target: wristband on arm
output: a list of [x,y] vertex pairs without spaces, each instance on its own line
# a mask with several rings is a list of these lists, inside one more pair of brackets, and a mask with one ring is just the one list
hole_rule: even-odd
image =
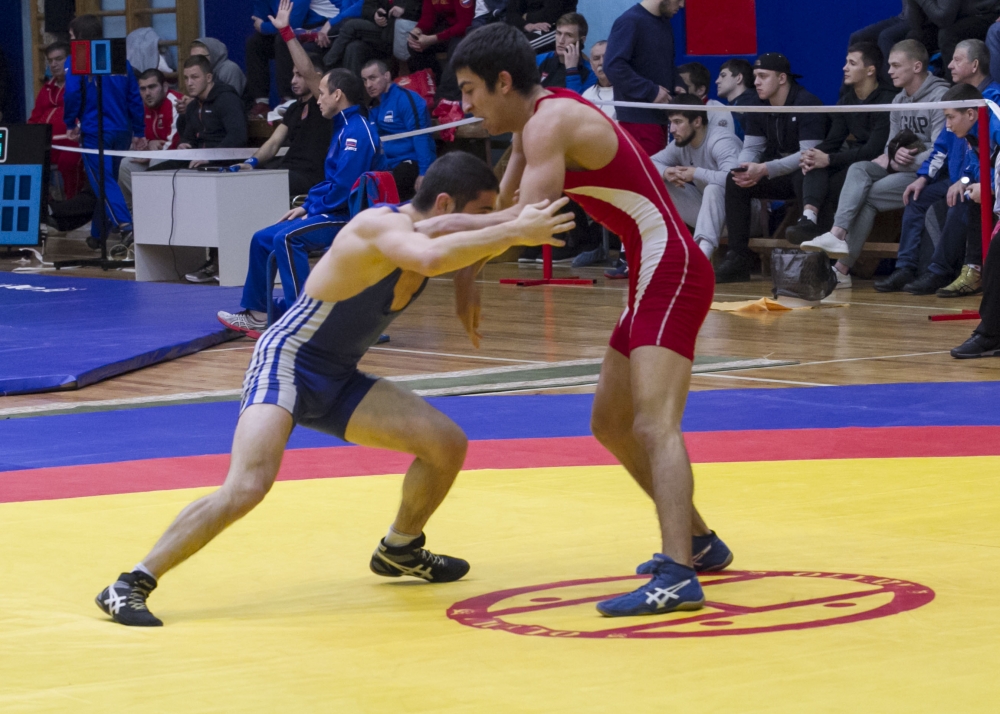
[[279,30],[279,34],[284,42],[289,42],[296,38],[295,32],[290,26],[285,26]]
[[247,159],[242,163],[248,164],[255,169],[259,166],[259,159],[255,157],[251,157]]

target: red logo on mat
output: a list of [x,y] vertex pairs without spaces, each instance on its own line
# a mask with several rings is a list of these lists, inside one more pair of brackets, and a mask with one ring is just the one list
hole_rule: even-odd
[[649,576],[628,576],[569,581],[518,588],[481,595],[456,603],[447,612],[449,618],[469,627],[504,631],[520,635],[577,638],[674,638],[756,634],[840,625],[889,616],[921,607],[934,600],[934,591],[918,583],[875,576],[834,573],[782,571],[728,571],[700,576],[707,600],[703,610],[637,618],[603,618],[594,610],[594,603],[631,590]]

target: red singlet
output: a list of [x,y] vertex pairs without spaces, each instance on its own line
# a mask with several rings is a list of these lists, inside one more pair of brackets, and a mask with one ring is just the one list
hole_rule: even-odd
[[610,346],[624,355],[641,346],[660,345],[693,361],[696,338],[712,302],[715,282],[713,268],[695,243],[672,203],[662,179],[649,158],[631,137],[596,107],[571,90],[550,87],[551,96],[544,97],[535,105],[552,98],[571,99],[586,105],[611,124],[618,139],[618,151],[609,165],[597,170],[566,170],[564,193],[575,201],[595,220],[622,240],[629,265],[629,289],[628,304],[611,336]]

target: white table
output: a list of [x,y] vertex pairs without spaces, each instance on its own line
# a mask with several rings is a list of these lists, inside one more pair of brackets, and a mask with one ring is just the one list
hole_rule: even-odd
[[187,170],[133,173],[133,222],[137,281],[176,280],[200,267],[205,262],[205,248],[218,248],[220,285],[225,286],[243,286],[247,275],[249,246],[254,232],[278,222],[289,209],[288,171],[282,170],[261,170],[219,173]]

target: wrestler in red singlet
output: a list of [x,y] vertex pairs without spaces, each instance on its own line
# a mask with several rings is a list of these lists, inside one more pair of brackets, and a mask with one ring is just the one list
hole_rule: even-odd
[[609,122],[618,137],[618,150],[613,160],[603,168],[595,170],[566,170],[564,191],[594,219],[622,240],[630,266],[628,303],[610,339],[610,346],[627,357],[636,347],[653,345],[665,347],[693,361],[696,338],[712,301],[715,283],[713,270],[677,213],[654,165],[632,137],[596,107],[571,90],[549,87],[550,94],[538,100],[536,107],[546,100],[558,98],[573,100],[591,107]]

